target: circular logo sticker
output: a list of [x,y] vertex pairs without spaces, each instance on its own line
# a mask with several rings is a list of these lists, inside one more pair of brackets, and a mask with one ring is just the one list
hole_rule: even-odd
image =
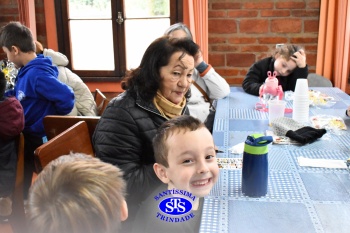
[[176,197],[172,197],[162,200],[159,204],[159,209],[166,214],[173,215],[181,215],[191,211],[192,207],[192,203],[188,200],[184,198]]

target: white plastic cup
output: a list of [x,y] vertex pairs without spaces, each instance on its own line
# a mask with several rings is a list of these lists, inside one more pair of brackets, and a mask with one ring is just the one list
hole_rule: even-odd
[[277,100],[271,100],[268,102],[269,116],[269,125],[271,125],[272,121],[277,118],[282,117],[284,117],[286,102],[286,101],[275,99]]
[[308,97],[309,94],[308,93],[309,89],[308,91],[308,80],[306,79],[297,79],[297,80],[294,93],[295,93],[294,96],[294,100],[296,96],[301,96]]
[[309,100],[309,96],[307,92],[306,96],[305,94],[303,95],[294,95],[293,100],[297,100],[295,99],[300,100]]
[[308,106],[310,103],[311,102],[307,100],[307,101],[302,100],[298,101],[299,100],[295,100],[293,101],[293,105],[296,109],[297,108],[301,110],[301,109],[310,110],[304,106]]
[[295,102],[299,104],[306,104],[304,105],[309,104],[310,104],[310,102],[309,98],[303,98],[301,99],[297,98],[292,101]]
[[300,123],[307,123],[309,118],[309,101],[300,100],[294,99],[293,102],[293,114],[292,119]]

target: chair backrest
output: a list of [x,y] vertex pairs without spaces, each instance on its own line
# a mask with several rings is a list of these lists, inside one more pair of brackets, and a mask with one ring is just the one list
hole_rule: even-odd
[[311,87],[333,87],[333,86],[332,82],[328,79],[322,76],[315,73],[309,73],[308,77],[307,78],[308,82],[308,86]]
[[42,170],[48,163],[62,155],[66,155],[71,152],[76,153],[83,153],[94,156],[92,144],[90,139],[89,132],[86,121],[80,121],[63,132],[42,145],[36,149],[34,153],[36,170],[39,174]]
[[14,233],[24,233],[26,229],[26,223],[24,205],[23,189],[24,171],[24,137],[22,133],[18,136],[17,143],[17,163],[16,172],[15,187],[12,196],[13,203],[12,206],[12,213],[9,219]]
[[100,118],[99,116],[68,116],[52,115],[48,115],[44,117],[43,121],[45,132],[49,141],[51,139],[53,138],[75,124],[80,121],[85,121],[87,124],[89,132],[90,138],[92,141],[92,136],[95,130],[97,124]]
[[110,101],[111,100],[105,99],[100,109],[99,107],[97,111],[98,111],[98,116],[101,116],[106,108],[108,104]]
[[95,92],[94,98],[97,108],[97,115],[100,116],[101,116],[103,112],[107,106],[109,102],[109,101],[103,93],[98,89],[96,89]]

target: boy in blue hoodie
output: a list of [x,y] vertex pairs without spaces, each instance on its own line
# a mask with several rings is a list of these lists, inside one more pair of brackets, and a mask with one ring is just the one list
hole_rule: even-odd
[[14,63],[16,67],[20,69],[16,78],[14,90],[8,91],[5,96],[15,96],[20,102],[24,110],[25,122],[25,126],[23,132],[25,140],[25,154],[24,195],[26,199],[28,191],[31,184],[34,167],[34,150],[46,141],[46,137],[43,124],[43,118],[47,115],[66,115],[71,111],[74,105],[74,93],[69,87],[57,79],[58,73],[57,67],[53,65],[51,59],[42,55],[36,55],[36,51],[33,37],[30,29],[18,22],[11,22],[1,28],[0,35],[0,45],[7,56],[8,60]]

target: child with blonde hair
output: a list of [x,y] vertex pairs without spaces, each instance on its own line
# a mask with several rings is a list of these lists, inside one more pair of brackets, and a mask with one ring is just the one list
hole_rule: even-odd
[[115,166],[103,162],[96,158],[83,154],[73,154],[62,156],[52,162],[44,168],[35,181],[30,190],[28,202],[28,221],[30,233],[115,233],[119,231],[121,222],[127,218],[128,214],[127,206],[125,200],[125,182],[122,177],[122,171]]

